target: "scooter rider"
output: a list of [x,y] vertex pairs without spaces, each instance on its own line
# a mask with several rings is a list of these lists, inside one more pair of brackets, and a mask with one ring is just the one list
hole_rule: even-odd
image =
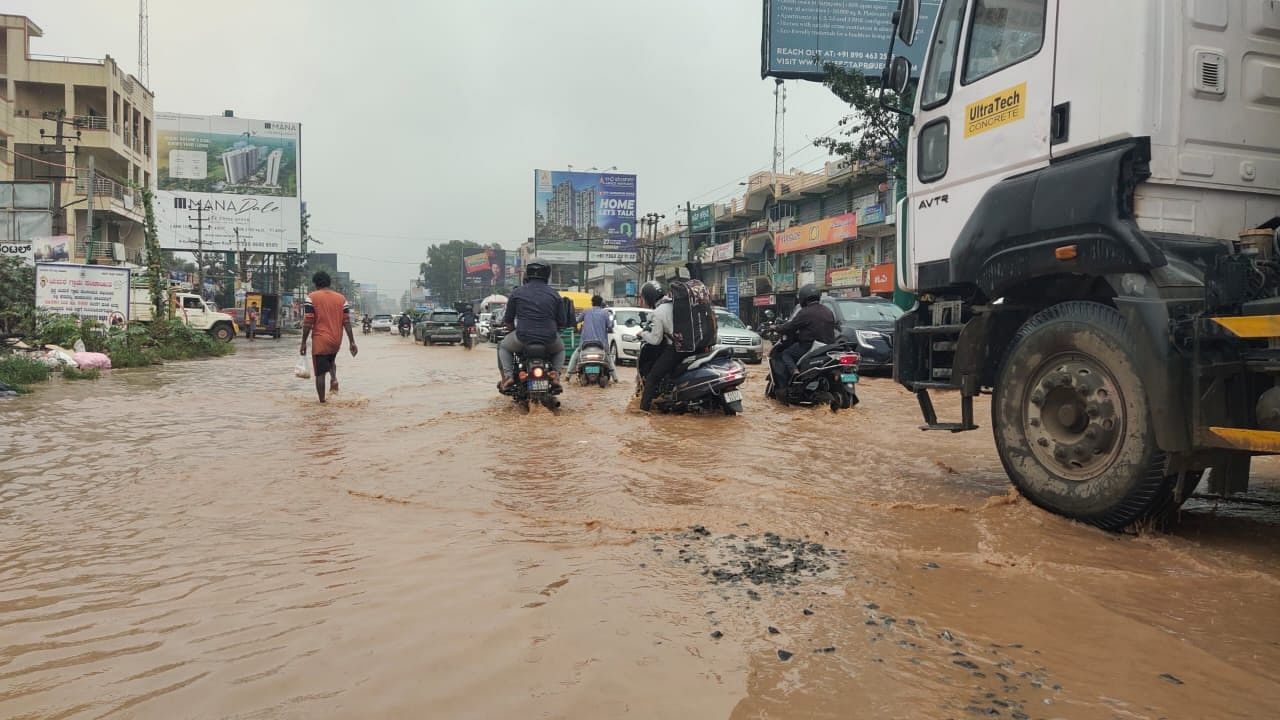
[[[607,349],[609,345],[609,335],[613,330],[613,319],[605,308],[603,298],[599,295],[592,295],[592,308],[583,313],[581,342],[570,359],[567,371],[570,376],[576,372],[580,355],[584,346],[588,344],[597,344],[602,349]],[[613,382],[618,383],[617,375],[612,358],[605,352],[606,364]]]
[[401,314],[398,321],[398,329],[403,333],[406,331],[411,330],[411,321],[407,312]]
[[810,351],[815,342],[829,344],[835,341],[839,327],[832,311],[820,302],[821,296],[816,286],[808,283],[800,289],[797,295],[802,307],[792,319],[778,328],[780,340],[771,352],[779,353],[786,373],[777,386],[779,392],[783,391],[797,370],[799,360]]
[[372,327],[372,316],[367,313],[363,315],[362,322],[362,330],[364,334],[370,334]]
[[[644,375],[644,385],[640,402],[640,409],[645,412],[650,411],[652,401],[663,380],[691,353],[677,353],[673,340],[674,322],[673,305],[657,281],[650,281],[641,288],[641,296],[646,306],[654,310],[649,317],[651,325],[650,329],[640,331],[639,336],[647,346],[640,354],[646,356],[645,349],[650,350],[649,355],[655,358],[650,363],[638,362],[638,368]],[[647,369],[642,366],[648,364]]]
[[523,351],[526,344],[537,343],[544,344],[552,355],[553,372],[550,379],[553,387],[559,387],[559,375],[565,361],[565,347],[559,335],[562,319],[562,302],[560,294],[548,284],[552,267],[536,258],[532,258],[526,263],[524,284],[512,293],[506,306],[503,322],[508,329],[512,329],[498,346],[498,358],[502,378],[498,387],[503,391],[514,382],[515,354]]

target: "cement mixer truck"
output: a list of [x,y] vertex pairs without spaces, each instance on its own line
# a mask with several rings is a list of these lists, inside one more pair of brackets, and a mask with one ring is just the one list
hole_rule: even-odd
[[[1247,490],[1252,457],[1280,451],[1280,166],[1280,3],[1265,0],[1176,2],[1095,0],[941,0],[931,33],[917,37],[918,0],[900,1],[892,44],[928,43],[922,69],[890,50],[882,84],[890,90],[914,92],[907,152],[906,198],[899,203],[897,285],[918,298],[895,330],[895,377],[917,396],[926,430],[961,432],[978,428],[973,399],[991,392],[991,425],[1001,462],[1019,492],[1041,508],[1107,529],[1168,517],[1207,475],[1207,490],[1222,495]],[[958,395],[953,418],[940,418],[933,401],[938,392]]]

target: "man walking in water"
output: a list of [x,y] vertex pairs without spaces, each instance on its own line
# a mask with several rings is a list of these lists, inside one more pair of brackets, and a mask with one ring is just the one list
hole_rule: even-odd
[[308,338],[312,339],[312,356],[316,389],[320,403],[326,403],[325,374],[330,376],[329,392],[338,393],[339,386],[336,370],[336,357],[341,347],[343,332],[348,337],[350,354],[355,357],[358,351],[350,320],[350,309],[343,295],[330,289],[331,278],[325,271],[319,271],[313,275],[314,292],[308,295],[304,307],[303,333],[300,351],[300,355],[306,355]]

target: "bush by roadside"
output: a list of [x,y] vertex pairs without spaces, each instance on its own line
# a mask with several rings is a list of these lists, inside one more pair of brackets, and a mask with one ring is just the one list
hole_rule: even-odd
[[36,359],[26,355],[0,356],[0,384],[21,392],[29,392],[29,386],[45,381],[49,378],[50,369],[43,363]]

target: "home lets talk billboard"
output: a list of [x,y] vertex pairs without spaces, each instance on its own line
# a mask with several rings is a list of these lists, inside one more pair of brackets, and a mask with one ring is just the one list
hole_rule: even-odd
[[637,259],[636,236],[636,175],[628,174],[535,170],[535,239],[538,257],[549,262],[633,262]]
[[286,252],[301,245],[301,209],[299,197],[300,124],[296,123],[253,120],[247,118],[160,113],[156,114],[157,185],[156,213],[162,249],[196,251],[202,243],[204,251]]

